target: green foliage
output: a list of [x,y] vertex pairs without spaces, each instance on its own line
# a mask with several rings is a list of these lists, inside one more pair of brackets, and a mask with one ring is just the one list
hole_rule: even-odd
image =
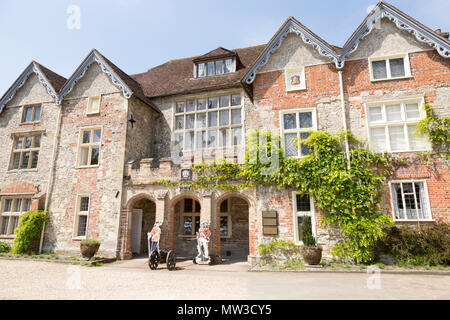
[[261,244],[258,246],[258,250],[262,259],[265,261],[271,261],[275,260],[279,258],[290,260],[295,260],[299,253],[299,246],[295,244],[291,241],[288,241],[279,239],[271,242],[267,244]]
[[416,132],[421,135],[426,135],[430,140],[433,146],[437,151],[441,153],[447,157],[447,159],[450,159],[450,117],[439,118],[436,114],[433,108],[429,104],[424,104],[424,108],[427,114],[426,118],[420,121],[417,126]]
[[315,246],[316,244],[314,237],[312,233],[312,228],[311,217],[309,216],[305,216],[304,218],[303,216],[302,227],[302,241],[305,246]]
[[11,253],[16,254],[21,254],[28,253],[35,248],[32,247],[39,241],[44,223],[48,222],[49,219],[47,211],[28,211],[23,214],[15,231],[16,236],[13,242]]
[[442,265],[450,265],[450,225],[443,223],[438,223],[433,225],[427,225],[415,227],[409,226],[392,227],[388,229],[386,237],[378,241],[377,246],[378,251],[390,254],[395,257],[400,265],[409,266],[420,266],[427,265],[431,266]]
[[82,244],[92,245],[96,245],[100,246],[101,242],[99,240],[93,239],[85,239],[80,242]]
[[11,249],[10,245],[8,243],[0,241],[0,253],[6,253],[10,251]]

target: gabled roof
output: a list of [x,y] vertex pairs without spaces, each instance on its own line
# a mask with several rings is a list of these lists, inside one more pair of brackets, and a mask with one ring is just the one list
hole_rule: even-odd
[[0,100],[0,113],[2,112],[6,104],[13,99],[18,90],[23,86],[28,79],[31,74],[34,73],[36,74],[40,83],[43,84],[47,91],[50,96],[56,99],[59,91],[66,79],[58,74],[43,66],[35,61],[32,61],[16,80],[10,88],[6,92]]
[[236,52],[231,51],[222,47],[219,47],[201,56],[199,56],[193,59],[194,62],[196,62],[214,59],[218,59],[223,58],[236,56]]
[[72,91],[76,84],[85,74],[87,70],[94,62],[98,63],[101,69],[111,80],[113,84],[121,90],[124,97],[128,99],[134,94],[139,99],[148,105],[157,112],[160,113],[160,111],[145,95],[139,83],[138,83],[100,53],[94,48],[83,61],[64,85],[58,95],[57,101],[57,105],[60,105],[64,98],[66,96]]
[[248,70],[242,79],[243,82],[249,85],[254,81],[257,71],[267,63],[270,57],[281,45],[286,36],[291,33],[295,33],[301,37],[304,43],[313,46],[321,56],[327,57],[335,63],[337,69],[343,69],[346,58],[357,49],[360,41],[371,33],[377,21],[383,18],[386,18],[393,22],[399,29],[407,31],[415,36],[418,41],[425,43],[436,49],[439,54],[445,58],[450,58],[450,41],[446,38],[420,23],[393,6],[384,1],[380,1],[364,20],[347,41],[342,48],[329,44],[304,26],[293,17],[289,17],[266,46],[259,56]]
[[241,80],[243,76],[266,45],[260,45],[251,47],[229,50],[237,55],[237,61],[236,72],[216,76],[197,78],[193,78],[193,60],[201,56],[173,60],[151,69],[143,73],[132,75],[130,76],[140,84],[147,98],[194,92],[198,92],[206,90],[219,89],[241,86]]

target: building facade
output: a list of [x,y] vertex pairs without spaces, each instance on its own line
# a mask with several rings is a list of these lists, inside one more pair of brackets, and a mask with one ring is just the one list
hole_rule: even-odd
[[312,216],[314,237],[324,248],[326,259],[339,238],[338,230],[320,226],[321,213],[308,196],[300,196],[296,191],[259,186],[235,192],[193,190],[181,187],[169,187],[164,181],[179,182],[193,163],[225,159],[238,163],[244,160],[249,134],[254,129],[271,132],[281,137],[285,155],[299,158],[308,154],[308,149],[294,143],[296,138],[305,139],[314,129],[336,133],[347,128],[375,152],[387,151],[409,159],[422,152],[430,152],[432,165],[416,162],[398,169],[385,185],[383,208],[398,224],[450,222],[449,166],[447,161],[435,155],[428,140],[414,133],[417,123],[425,117],[424,102],[432,105],[439,116],[450,116],[450,44],[448,33],[432,30],[385,2],[379,2],[342,48],[330,45],[292,17],[288,18],[267,44],[232,50],[220,47],[203,55],[170,61],[140,74],[128,75],[94,49],[68,80],[33,61],[0,100],[0,144],[5,149],[0,155],[0,241],[12,241],[21,214],[28,210],[46,209],[50,211],[50,222],[46,225],[41,250],[48,252],[78,253],[80,239],[93,238],[101,240],[100,254],[109,257],[129,258],[147,251],[147,235],[156,220],[162,222],[161,247],[175,250],[179,256],[192,257],[196,254],[196,232],[202,220],[208,222],[212,231],[211,252],[214,258],[252,259],[257,257],[257,245],[279,238],[300,243],[302,217]]

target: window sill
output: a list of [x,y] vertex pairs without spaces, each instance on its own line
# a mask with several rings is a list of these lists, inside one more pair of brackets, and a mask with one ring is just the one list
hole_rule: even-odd
[[415,77],[411,76],[405,76],[403,77],[388,78],[380,79],[372,79],[369,81],[373,82],[377,82],[397,80],[412,79]]
[[430,223],[435,222],[437,221],[433,219],[394,219],[394,222],[398,222],[402,223],[409,222],[415,223],[420,222],[426,222]]
[[90,166],[76,166],[75,169],[82,169],[97,168],[101,166],[99,165],[92,165]]
[[100,111],[96,112],[86,113],[86,116],[89,116],[87,117],[92,116],[96,116],[100,115]]
[[39,170],[36,168],[32,168],[34,169],[11,169],[6,172],[7,173],[11,173],[26,172],[36,172]]
[[378,151],[372,150],[376,153],[385,153],[383,152],[392,153],[408,153],[425,152],[430,152],[433,150],[431,149],[420,149],[416,150],[412,150],[398,151]]
[[0,239],[15,239],[15,235],[0,235]]
[[20,126],[35,125],[40,125],[41,123],[41,121],[32,121],[28,122],[22,122],[18,125]]
[[72,240],[75,241],[79,241],[86,240],[86,236],[82,237],[73,237]]

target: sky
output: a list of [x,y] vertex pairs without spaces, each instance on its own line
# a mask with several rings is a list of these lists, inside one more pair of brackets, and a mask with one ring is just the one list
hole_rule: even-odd
[[[267,43],[287,18],[293,16],[315,33],[331,44],[341,47],[366,16],[370,7],[376,4],[376,0],[314,1],[308,0],[230,0],[226,1],[206,0],[168,0],[162,1],[131,0],[0,0],[0,93],[1,97],[33,59],[67,79],[94,47],[128,74],[141,73],[168,60],[204,54],[220,46],[231,49]],[[444,31],[450,31],[450,0],[390,0],[391,4],[434,30],[440,28]]]

